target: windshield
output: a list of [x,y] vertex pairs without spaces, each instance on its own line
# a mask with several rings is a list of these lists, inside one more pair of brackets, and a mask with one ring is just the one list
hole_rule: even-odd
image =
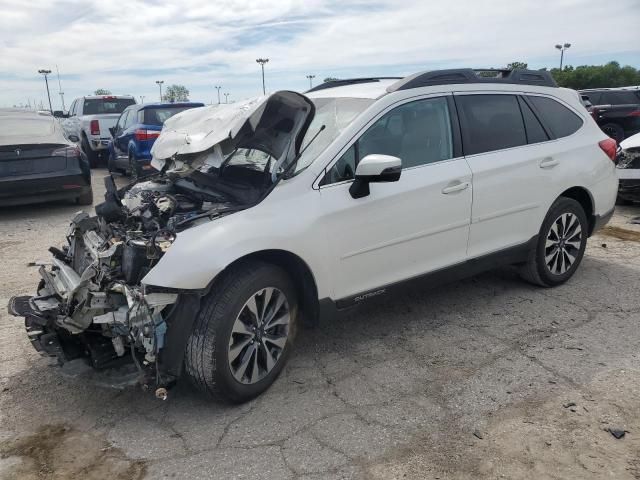
[[135,104],[135,100],[131,98],[103,98],[101,99],[85,99],[82,111],[84,115],[107,114],[118,114],[123,112],[126,107]]
[[[312,98],[316,110],[315,115],[304,137],[301,148],[303,152],[297,163],[295,172],[299,173],[310,165],[320,153],[326,149],[348,125],[354,121],[357,116],[373,103],[374,99],[341,97],[342,98]],[[325,129],[312,141],[324,124]]]

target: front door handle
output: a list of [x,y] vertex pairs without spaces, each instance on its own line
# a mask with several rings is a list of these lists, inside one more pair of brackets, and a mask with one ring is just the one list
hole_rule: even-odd
[[541,168],[551,168],[559,164],[558,160],[551,157],[547,157],[540,161],[539,166]]
[[453,185],[448,186],[442,189],[442,193],[444,194],[448,194],[460,191],[467,189],[470,185],[470,182],[460,182]]

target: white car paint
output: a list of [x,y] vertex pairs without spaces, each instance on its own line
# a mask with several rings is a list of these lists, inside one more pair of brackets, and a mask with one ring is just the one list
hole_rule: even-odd
[[[598,142],[607,138],[583,108],[576,92],[564,89],[524,85],[461,84],[433,86],[394,91],[391,80],[371,84],[340,87],[309,93],[308,98],[355,97],[377,99],[358,116],[302,171],[291,178],[281,180],[262,202],[250,208],[181,232],[172,246],[143,280],[142,284],[181,289],[203,289],[230,264],[248,254],[265,250],[284,250],[295,254],[309,266],[317,285],[319,298],[340,299],[432,271],[527,241],[537,234],[549,207],[562,192],[576,186],[586,189],[593,201],[595,215],[604,215],[614,208],[617,186],[614,164],[599,147]],[[320,186],[323,175],[374,121],[397,105],[421,98],[474,93],[493,93],[497,92],[550,96],[566,105],[584,120],[583,126],[573,135],[557,140],[479,155],[452,159],[404,169],[398,182],[371,184],[371,195],[355,200],[347,193],[352,181]],[[453,186],[454,192],[444,191]]]
[[[618,168],[616,170],[618,178],[627,180],[628,179],[633,180],[640,179],[640,169],[634,168]],[[624,150],[631,148],[640,148],[640,133],[639,133],[627,138],[620,143],[620,147]]]

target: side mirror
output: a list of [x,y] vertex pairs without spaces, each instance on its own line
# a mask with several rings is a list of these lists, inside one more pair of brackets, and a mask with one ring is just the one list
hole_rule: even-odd
[[68,139],[72,142],[76,143],[80,141],[80,138],[78,136],[74,135],[68,135]]
[[393,182],[398,181],[401,175],[402,167],[402,162],[400,158],[387,155],[375,154],[371,154],[364,157],[357,166],[354,181],[349,189],[350,194],[354,199],[364,197],[370,194],[369,184],[373,182]]
[[116,130],[117,131],[115,126],[113,127],[109,127],[109,132],[110,132],[112,137],[115,138],[116,134]]
[[68,118],[68,114],[64,114],[66,113],[63,111],[58,110],[53,112],[53,116],[56,118]]

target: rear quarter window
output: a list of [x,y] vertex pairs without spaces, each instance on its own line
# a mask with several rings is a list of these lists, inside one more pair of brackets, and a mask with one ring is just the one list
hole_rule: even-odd
[[569,109],[557,101],[546,97],[529,96],[527,97],[533,105],[544,124],[553,134],[556,138],[560,138],[568,136],[576,132],[583,124],[583,120],[577,115]]
[[144,109],[144,115],[143,124],[149,125],[162,126],[167,119],[179,113],[189,109],[194,108],[190,106],[182,107],[170,107],[148,108]]

